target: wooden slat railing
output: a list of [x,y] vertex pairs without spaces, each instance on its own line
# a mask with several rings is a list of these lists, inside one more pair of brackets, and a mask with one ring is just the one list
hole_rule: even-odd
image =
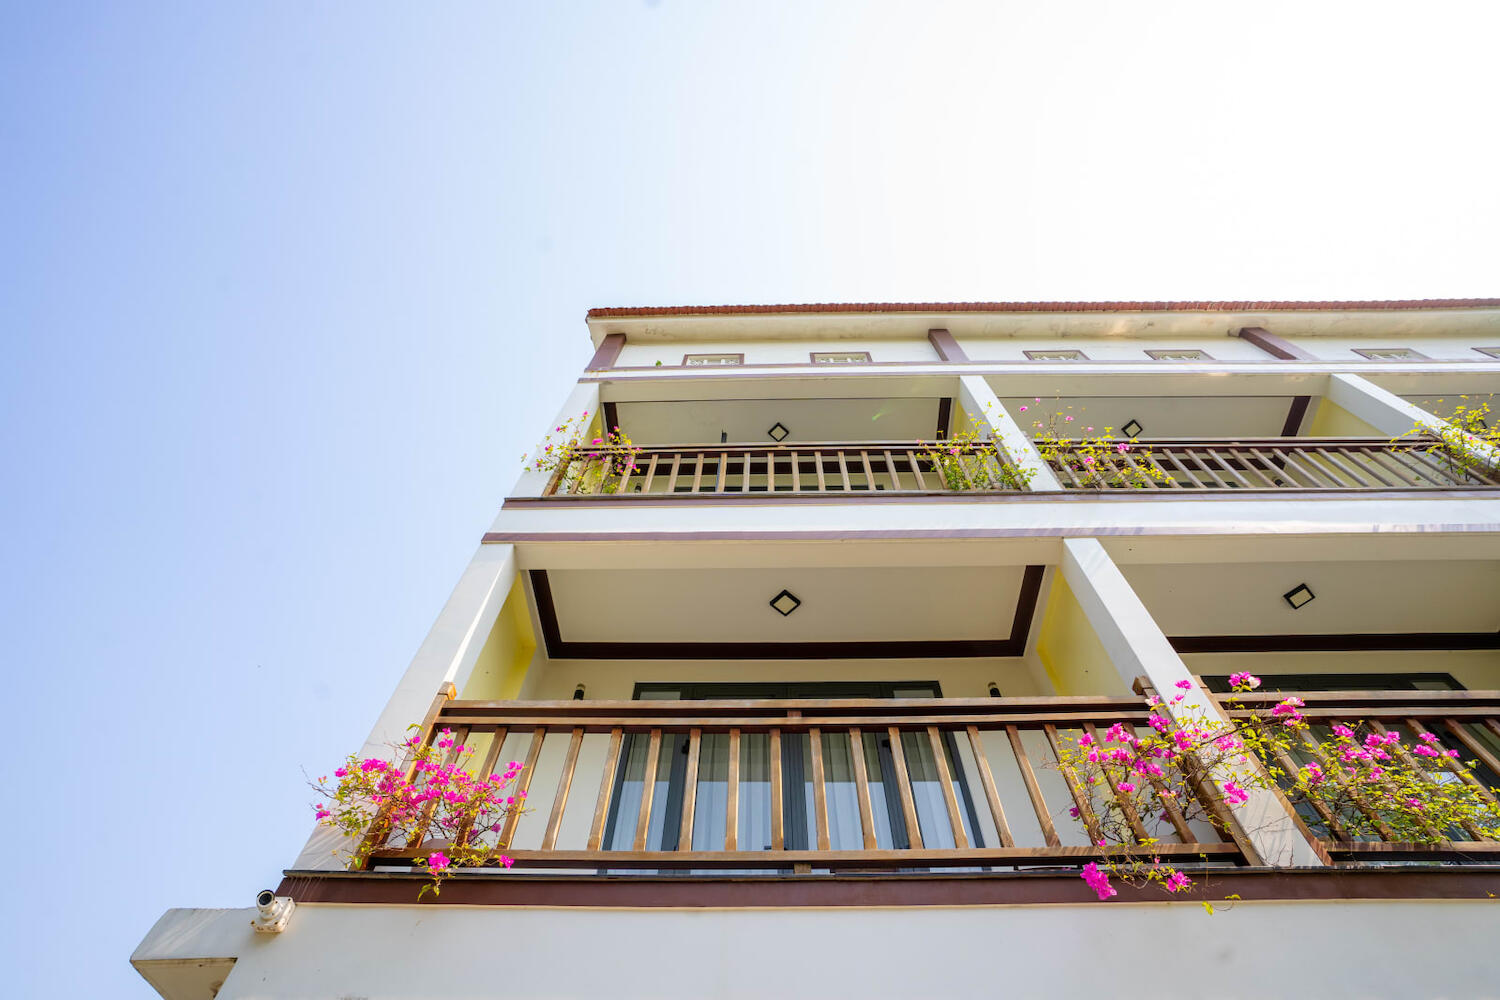
[[1089,449],[1076,445],[1064,448],[1048,461],[1062,483],[1070,489],[1221,490],[1268,489],[1285,490],[1426,490],[1500,487],[1500,473],[1452,457],[1434,438],[1300,438],[1238,439],[1197,438],[1143,440],[1118,451],[1118,446]]
[[[1096,727],[1145,725],[1151,710],[1141,698],[1044,698],[679,701],[446,702],[427,727],[427,736],[444,727],[463,734],[477,750],[489,738],[485,761],[525,757],[532,813],[501,834],[517,866],[546,869],[783,871],[1075,866],[1100,857],[1092,811],[1110,791],[1085,789],[1055,765],[1059,735]],[[1198,835],[1184,823],[1167,823],[1172,813],[1154,809],[1152,817],[1137,817],[1143,832],[1160,838],[1152,853],[1191,862],[1244,863],[1246,857],[1230,837],[1202,824]],[[433,842],[380,846],[369,865],[397,865],[443,845]],[[579,788],[598,788],[591,802],[569,793]],[[747,824],[747,809],[756,812],[761,825]],[[829,821],[835,811],[843,818],[836,832]]]
[[[1493,804],[1496,800],[1491,788],[1500,787],[1500,691],[1353,691],[1349,692],[1299,692],[1295,695],[1305,703],[1297,709],[1313,728],[1299,761],[1286,754],[1277,763],[1288,774],[1307,762],[1317,762],[1331,773],[1335,770],[1317,756],[1314,736],[1323,736],[1332,725],[1364,723],[1375,732],[1397,731],[1409,747],[1422,733],[1437,736],[1436,749],[1458,751],[1463,761],[1478,761],[1474,772],[1464,776],[1447,756],[1432,759],[1442,769],[1433,780],[1466,780]],[[1396,842],[1376,815],[1365,814],[1379,832],[1378,838],[1352,839],[1337,815],[1313,802],[1306,820],[1317,826],[1322,845],[1335,860],[1384,860],[1495,857],[1500,851],[1500,842],[1486,837],[1474,827],[1442,831],[1443,841],[1437,844]],[[1256,713],[1264,716],[1288,695],[1279,692],[1259,691],[1234,695],[1227,709],[1232,719],[1245,719]],[[1402,763],[1413,763],[1409,754]]]
[[[891,442],[676,445],[578,452],[558,469],[545,489],[544,496],[628,497],[632,496],[859,493],[927,494],[974,490],[1016,492],[1003,486],[1000,466],[988,442]],[[1500,472],[1454,458],[1433,438],[1186,438],[1139,441],[1122,452],[1116,447],[1085,449],[1075,443],[1050,456],[1048,462],[1066,489],[1225,490],[1435,490],[1500,487]],[[945,458],[935,462],[932,451],[941,448]]]
[[[543,494],[549,496],[621,496],[704,494],[872,492],[911,493],[947,492],[951,481],[984,484],[1000,482],[1000,466],[986,442],[928,444],[912,441],[823,443],[767,444],[674,445],[631,448],[607,448],[575,454],[556,471]],[[949,476],[930,455],[939,446],[958,475]]]

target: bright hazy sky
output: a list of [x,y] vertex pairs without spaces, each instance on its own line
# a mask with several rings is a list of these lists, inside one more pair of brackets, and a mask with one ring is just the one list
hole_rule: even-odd
[[245,906],[296,857],[311,820],[302,769],[321,774],[360,743],[517,474],[519,455],[541,432],[589,354],[582,314],[593,305],[892,300],[1446,297],[1500,295],[1494,4],[1102,3],[537,2],[532,4],[86,3],[9,4],[0,34],[0,414],[7,537],[0,585],[11,715],[20,722],[6,798],[11,898],[0,910],[0,979],[8,996],[155,996],[126,964],[129,952],[168,906]]

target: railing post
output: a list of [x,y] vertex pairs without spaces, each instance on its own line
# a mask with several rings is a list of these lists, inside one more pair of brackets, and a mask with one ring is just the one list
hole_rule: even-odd
[[[440,715],[447,702],[456,697],[457,691],[453,683],[446,680],[440,685],[428,711],[418,727],[416,747],[425,747],[432,738]],[[350,869],[372,867],[373,861],[370,853],[384,845],[391,833],[387,819],[392,803],[387,803],[378,813],[368,829],[359,853],[365,855],[362,865],[351,861]],[[417,754],[414,750],[407,752],[403,769],[405,782],[411,782],[416,774]]]
[[[1217,705],[1207,698],[1133,589],[1097,539],[1064,539],[1062,573],[1109,658],[1128,684],[1142,674],[1153,688],[1164,693],[1162,708],[1175,719],[1220,715]],[[1280,798],[1269,790],[1252,788],[1247,803],[1227,809],[1234,837],[1249,848],[1246,853],[1250,862],[1277,866],[1321,866],[1324,862],[1315,844],[1302,834]],[[1173,702],[1177,692],[1184,695],[1182,702]]]

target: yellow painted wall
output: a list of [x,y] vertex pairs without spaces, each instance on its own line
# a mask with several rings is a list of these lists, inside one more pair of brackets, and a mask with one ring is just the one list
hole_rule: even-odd
[[1129,689],[1114,666],[1061,573],[1054,573],[1046,610],[1038,637],[1037,651],[1057,695],[1109,695],[1129,693]]
[[460,695],[461,699],[482,700],[504,700],[518,698],[535,654],[536,641],[528,612],[524,588],[518,575],[477,660],[474,670]]
[[1322,437],[1377,436],[1390,437],[1325,397],[1316,401],[1316,411],[1305,436]]

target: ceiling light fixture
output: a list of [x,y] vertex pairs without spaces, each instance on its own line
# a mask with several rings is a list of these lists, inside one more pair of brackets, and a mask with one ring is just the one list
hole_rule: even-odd
[[768,436],[778,442],[784,440],[790,433],[788,429],[778,421],[767,432]]
[[1138,436],[1143,430],[1142,425],[1136,420],[1132,418],[1129,422],[1122,426],[1121,430],[1129,436],[1133,438]]
[[1306,584],[1302,583],[1292,590],[1283,595],[1284,600],[1295,610],[1300,609],[1309,603],[1316,597]]
[[802,604],[801,600],[787,590],[785,588],[769,601],[769,606],[775,610],[784,617],[788,616]]

